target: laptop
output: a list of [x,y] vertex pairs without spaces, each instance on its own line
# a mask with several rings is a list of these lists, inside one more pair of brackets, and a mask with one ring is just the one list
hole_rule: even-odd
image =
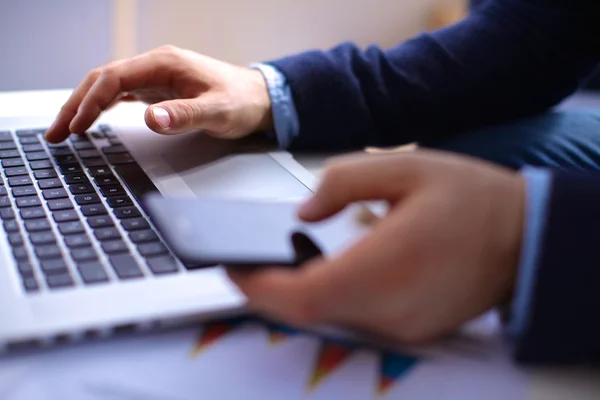
[[316,183],[316,178],[288,153],[272,148],[258,137],[235,141],[216,140],[197,131],[173,136],[159,135],[149,130],[141,121],[120,124],[103,121],[57,145],[49,145],[42,136],[53,119],[48,117],[0,118],[0,219],[0,349],[5,352],[18,349],[106,337],[119,333],[171,328],[215,317],[229,316],[244,311],[245,298],[228,280],[220,265],[197,269],[188,268],[173,254],[148,216],[142,200],[149,193],[180,197],[210,196],[250,199],[300,199],[310,194]]

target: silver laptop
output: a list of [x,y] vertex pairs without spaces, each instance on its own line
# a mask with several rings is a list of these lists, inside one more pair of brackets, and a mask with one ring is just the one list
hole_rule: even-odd
[[314,190],[315,178],[287,152],[265,150],[265,143],[255,138],[239,141],[219,141],[197,132],[174,136],[161,136],[140,125],[96,124],[83,135],[74,135],[62,144],[49,146],[43,139],[44,129],[52,122],[50,118],[0,118],[0,161],[1,165],[0,210],[0,349],[6,351],[29,346],[40,346],[106,336],[119,332],[171,327],[211,317],[241,313],[245,299],[226,278],[220,266],[189,270],[167,247],[145,212],[141,200],[145,194],[159,192],[165,196],[210,196],[277,199],[303,198]]

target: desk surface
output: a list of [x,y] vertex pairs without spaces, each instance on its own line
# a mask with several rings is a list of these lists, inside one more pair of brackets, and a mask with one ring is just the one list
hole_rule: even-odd
[[[600,399],[600,373],[596,372],[567,371],[553,369],[554,370],[533,371],[532,376],[532,388],[530,392],[532,399]],[[55,90],[50,91],[0,92],[0,117],[37,115],[54,116],[68,97],[70,90]],[[14,368],[0,368],[0,387],[9,382],[14,378],[15,373],[20,367],[18,359],[0,360],[0,366],[14,366]],[[129,114],[143,111],[140,105],[123,104],[112,110],[103,117],[107,119],[125,117]],[[315,156],[311,157],[298,157],[298,161],[313,173],[318,174],[323,162],[327,158],[322,156]]]

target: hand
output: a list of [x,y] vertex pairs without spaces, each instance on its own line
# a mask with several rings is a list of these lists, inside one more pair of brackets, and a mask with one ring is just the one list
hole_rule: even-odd
[[60,111],[53,125],[46,134],[46,139],[53,144],[66,139],[70,133],[80,133],[88,129],[104,110],[123,100],[127,101],[138,100],[154,105],[147,109],[144,117],[149,128],[158,133],[171,134],[200,129],[219,138],[230,139],[239,138],[259,130],[267,130],[272,128],[270,100],[266,83],[260,71],[228,64],[190,51],[169,46],[165,46],[133,58],[114,62],[90,72],[72,94]]
[[502,303],[511,296],[521,246],[524,202],[524,182],[519,174],[480,161],[442,153],[418,151],[414,153],[377,155],[344,158],[329,166],[316,193],[299,209],[299,217],[306,221],[317,221],[330,217],[354,201],[386,199],[390,203],[389,213],[372,224],[372,230],[360,241],[338,257],[313,260],[295,270],[273,267],[250,272],[228,271],[233,281],[248,298],[250,308],[285,322],[297,325],[331,323],[406,343],[421,343],[450,333],[469,320]]

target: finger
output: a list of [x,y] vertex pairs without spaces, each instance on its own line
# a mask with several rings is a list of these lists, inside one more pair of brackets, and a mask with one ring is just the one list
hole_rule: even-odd
[[69,127],[72,132],[85,131],[114,100],[122,93],[145,87],[149,85],[156,86],[167,85],[169,77],[167,65],[162,58],[150,53],[146,53],[129,59],[115,62],[104,68],[96,81],[82,101],[77,113]]
[[155,104],[149,107],[145,114],[145,120],[149,128],[156,132],[166,134],[174,134],[203,129],[210,130],[219,130],[222,126],[224,108],[208,94],[191,99],[183,99],[171,100]]
[[421,172],[413,156],[408,154],[368,155],[346,157],[332,164],[326,171],[321,182],[314,195],[309,198],[300,208],[298,212],[300,218],[307,221],[314,221],[326,218],[338,212],[352,202],[384,199],[393,201],[397,200],[415,187]]
[[80,104],[83,99],[97,79],[100,73],[99,70],[94,70],[87,75],[79,86],[74,90],[69,98],[62,107],[50,128],[47,131],[45,135],[46,140],[51,143],[57,143],[62,141],[68,137],[71,133],[69,126],[73,118],[77,113]]
[[322,277],[322,270],[327,268],[323,260],[310,262],[298,269],[291,269],[287,267],[267,267],[253,271],[237,271],[231,268],[227,269],[229,277],[247,297],[249,301],[249,307],[253,310],[290,323],[301,325],[315,323],[324,317],[324,306],[330,301],[327,293],[334,289],[325,289],[328,284],[326,277]]
[[357,323],[363,321],[371,315],[373,310],[369,310],[369,301],[387,291],[397,293],[401,288],[401,283],[409,280],[411,269],[394,268],[402,263],[403,245],[390,245],[390,240],[402,241],[406,224],[403,218],[387,218],[373,232],[344,253],[333,259],[319,259],[312,261],[297,269],[278,267],[267,268],[251,272],[228,270],[230,278],[248,298],[250,307],[254,310],[294,324],[309,324],[325,322]]

